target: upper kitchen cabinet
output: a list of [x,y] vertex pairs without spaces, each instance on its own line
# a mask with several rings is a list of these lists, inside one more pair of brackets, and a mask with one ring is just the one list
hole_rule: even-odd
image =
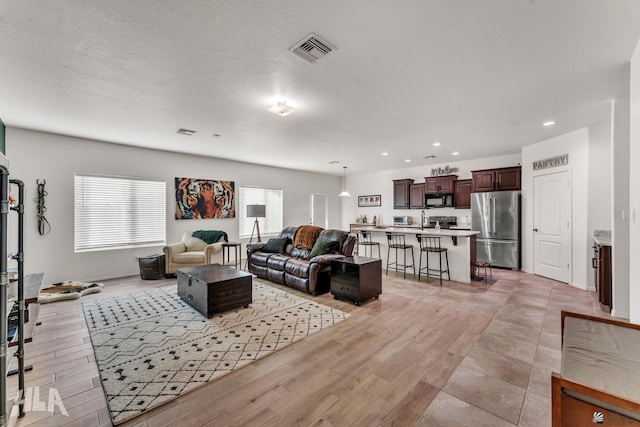
[[425,208],[425,183],[420,183],[418,184],[412,184],[410,187],[410,208],[415,209],[421,209]]
[[470,201],[471,197],[472,179],[467,179],[465,180],[456,180],[455,184],[454,203],[454,207],[457,209],[468,209],[472,206]]
[[458,176],[454,175],[444,175],[446,176],[430,177],[425,177],[425,193],[454,193],[455,189],[455,182]]
[[495,169],[472,171],[472,185],[471,192],[504,191],[517,190],[521,190],[521,166],[516,167],[511,167]]
[[394,204],[394,209],[410,209],[410,188],[414,181],[415,180],[409,179],[401,179],[399,180],[393,180],[393,184]]

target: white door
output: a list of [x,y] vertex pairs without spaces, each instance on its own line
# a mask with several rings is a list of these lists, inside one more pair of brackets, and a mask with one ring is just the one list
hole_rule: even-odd
[[546,277],[563,282],[569,283],[571,278],[571,191],[568,171],[563,171],[538,176],[534,176],[534,195],[533,199],[534,207],[533,235],[534,239],[534,274]]
[[327,198],[326,194],[322,193],[311,193],[311,213],[310,224],[324,228],[327,228],[328,218],[328,213]]

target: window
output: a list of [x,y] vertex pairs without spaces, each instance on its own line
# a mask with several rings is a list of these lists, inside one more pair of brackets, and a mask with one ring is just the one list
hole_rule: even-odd
[[75,174],[75,213],[74,217],[75,233],[75,252],[122,248],[165,245],[166,240],[166,185],[164,181],[122,177],[115,177]]
[[252,234],[255,218],[251,217],[247,217],[247,210],[246,206],[256,204],[265,205],[266,216],[258,219],[261,235],[278,234],[281,232],[283,225],[282,200],[282,190],[253,187],[239,187],[240,216],[239,233],[240,238],[249,238]]

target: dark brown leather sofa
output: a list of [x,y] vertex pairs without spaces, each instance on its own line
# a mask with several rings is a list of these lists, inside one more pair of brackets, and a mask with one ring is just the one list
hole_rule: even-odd
[[285,227],[278,237],[287,239],[286,247],[283,253],[262,252],[267,243],[247,244],[247,265],[248,271],[261,278],[315,295],[325,293],[330,290],[330,260],[352,255],[356,237],[345,231],[332,229],[323,229],[316,238],[337,242],[337,251],[329,254],[319,255],[309,259],[311,249],[295,247],[296,234],[301,227]]

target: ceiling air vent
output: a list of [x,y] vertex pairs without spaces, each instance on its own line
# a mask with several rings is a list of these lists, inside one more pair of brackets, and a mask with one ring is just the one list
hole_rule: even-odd
[[176,133],[183,135],[191,136],[192,135],[196,133],[198,131],[182,128],[180,128]]
[[337,48],[325,41],[315,34],[311,33],[303,39],[290,48],[289,50],[303,59],[313,64],[319,59],[325,56]]

